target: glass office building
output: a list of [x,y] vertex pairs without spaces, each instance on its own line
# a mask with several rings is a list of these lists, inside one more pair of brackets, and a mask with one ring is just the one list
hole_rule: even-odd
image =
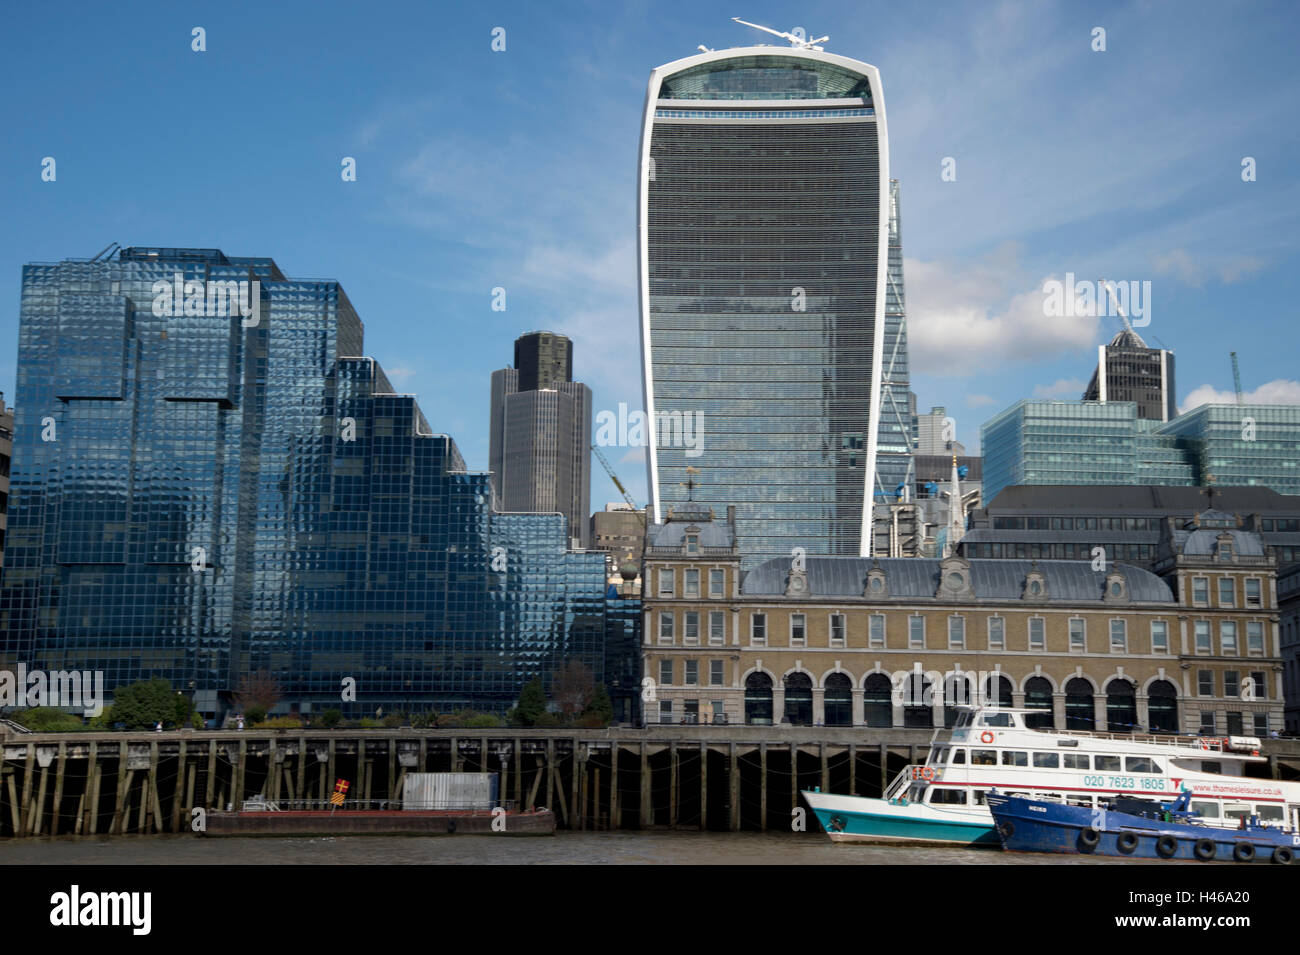
[[[649,442],[648,481],[656,521],[687,500],[718,512],[735,503],[746,568],[801,546],[809,553],[857,555],[869,552],[872,490],[876,471],[886,330],[890,204],[886,123],[878,70],[858,61],[806,48],[749,47],[690,56],[653,70],[648,88],[641,142],[638,213],[639,292],[646,409],[658,435]],[[702,433],[694,448],[681,439],[678,422],[695,424]],[[894,373],[905,373],[905,353],[897,352]],[[906,409],[906,380],[894,386]]]
[[1164,423],[1140,417],[1136,402],[1022,400],[985,423],[981,429],[985,499],[991,502],[1004,487],[1019,485],[1056,485],[1263,486],[1284,494],[1300,494],[1300,405],[1203,405]]
[[[288,279],[271,259],[229,257],[215,249],[131,249],[109,259],[28,265],[23,274],[15,431],[7,565],[0,594],[0,656],[44,669],[103,670],[107,689],[159,675],[193,696],[206,713],[220,712],[244,675],[266,668],[281,684],[286,702],[359,714],[402,709],[507,708],[526,681],[578,658],[603,682],[607,652],[604,554],[568,551],[564,518],[558,514],[498,514],[492,510],[489,474],[469,473],[452,438],[433,433],[412,396],[396,394],[376,362],[362,355],[362,324],[338,282]],[[237,308],[213,291],[241,281],[248,290]],[[356,680],[356,703],[340,700],[345,679]]]
[[909,488],[915,477],[913,460],[915,419],[910,383],[901,243],[901,218],[899,208],[899,185],[896,179],[890,181],[888,265],[883,350],[883,369],[880,396],[881,406],[873,499],[877,501],[893,501],[899,493],[899,484]]

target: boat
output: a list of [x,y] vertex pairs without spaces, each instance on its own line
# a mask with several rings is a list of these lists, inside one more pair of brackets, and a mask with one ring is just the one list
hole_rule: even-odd
[[1291,865],[1300,846],[1300,832],[1293,828],[1262,825],[1256,815],[1243,820],[1234,828],[1208,826],[1190,807],[1193,793],[1185,790],[1171,801],[1161,802],[1119,797],[1105,807],[1093,809],[990,792],[986,798],[1002,845],[1007,851],[1082,854],[1146,859],[1229,860],[1239,863],[1262,861]]
[[1001,844],[986,797],[991,791],[1089,809],[1120,795],[1170,799],[1187,790],[1191,809],[1209,826],[1233,826],[1254,815],[1267,825],[1300,828],[1300,783],[1245,776],[1246,766],[1266,762],[1256,738],[1042,729],[1033,727],[1044,711],[986,705],[959,707],[952,729],[934,731],[925,763],[905,767],[878,798],[807,791],[802,794],[831,840],[838,842],[930,844],[999,848]]

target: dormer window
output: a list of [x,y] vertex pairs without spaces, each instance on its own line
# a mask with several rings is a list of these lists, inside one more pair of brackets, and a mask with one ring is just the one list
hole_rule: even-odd
[[1035,563],[1026,576],[1022,592],[1022,599],[1029,600],[1044,600],[1050,597],[1046,579]]
[[699,554],[699,534],[689,534],[685,536],[685,549],[687,554]]

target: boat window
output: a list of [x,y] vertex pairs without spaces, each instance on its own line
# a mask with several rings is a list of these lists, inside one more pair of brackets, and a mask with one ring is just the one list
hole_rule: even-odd
[[1214,819],[1219,818],[1219,806],[1217,802],[1199,801],[1193,800],[1190,805],[1191,811],[1203,817]]
[[1095,769],[1098,771],[1120,771],[1121,767],[1121,761],[1119,756],[1097,754],[1095,758]]
[[1067,805],[1079,807],[1093,807],[1093,799],[1091,796],[1079,794],[1066,794],[1065,801]]
[[1285,814],[1283,806],[1264,804],[1256,806],[1256,811],[1261,821],[1270,822],[1281,822],[1285,820]]
[[1064,769],[1080,769],[1087,770],[1091,768],[1090,755],[1086,754],[1072,753],[1062,753]]
[[1001,756],[1001,764],[1015,766],[1028,766],[1028,753],[1025,751],[1002,751]]
[[982,720],[981,725],[985,726],[1002,727],[1011,727],[1014,725],[1011,714],[1005,713],[990,713],[982,716]]
[[987,790],[980,789],[972,790],[972,799],[973,805],[980,806],[986,805],[986,796]]
[[1224,813],[1224,818],[1238,821],[1247,817],[1252,813],[1249,805],[1237,803],[1225,804]]
[[930,804],[961,805],[966,805],[966,793],[963,789],[939,787],[930,787]]
[[1161,769],[1157,763],[1151,758],[1142,756],[1134,757],[1125,757],[1125,771],[1129,773],[1160,773]]
[[951,752],[949,763],[953,765],[962,765],[966,763],[966,749],[954,748]]
[[942,765],[944,762],[944,751],[942,747],[931,747],[927,757],[926,764],[932,766]]
[[1209,773],[1220,774],[1223,772],[1221,761],[1210,761],[1202,760],[1201,765],[1202,771]]
[[958,717],[955,727],[960,728],[968,726],[970,722],[971,714],[968,712],[961,712]]
[[1059,754],[1055,752],[1035,752],[1033,755],[1033,765],[1038,768],[1059,768]]
[[971,749],[971,761],[972,765],[997,765],[997,751],[985,749]]
[[917,802],[923,801],[926,787],[919,783],[914,783],[909,788],[907,797],[910,801]]
[[1040,800],[1058,803],[1063,803],[1065,799],[1064,794],[1060,793],[1040,793],[1039,798]]

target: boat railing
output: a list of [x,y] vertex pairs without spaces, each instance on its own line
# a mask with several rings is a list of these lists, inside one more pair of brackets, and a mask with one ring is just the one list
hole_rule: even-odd
[[905,791],[912,780],[912,772],[913,766],[909,765],[899,772],[897,776],[889,784],[884,791],[883,798],[887,800],[892,800],[897,798]]
[[[374,799],[370,800],[348,799],[342,804],[332,804],[329,799],[289,799],[269,800],[252,798],[245,801],[240,809],[245,812],[263,811],[268,812],[308,811],[325,812],[337,810],[352,811],[396,811],[405,809],[431,811],[492,811],[480,803],[451,804],[447,803],[420,805],[404,805],[402,799]],[[518,800],[503,800],[491,808],[500,808],[512,813],[518,806]]]
[[1037,728],[1035,732],[1042,732],[1057,736],[1067,736],[1088,739],[1151,743],[1199,751],[1214,752],[1232,752],[1225,739],[1212,737],[1191,737],[1166,734],[1152,734],[1122,733],[1082,730],[1060,730],[1048,728]]

